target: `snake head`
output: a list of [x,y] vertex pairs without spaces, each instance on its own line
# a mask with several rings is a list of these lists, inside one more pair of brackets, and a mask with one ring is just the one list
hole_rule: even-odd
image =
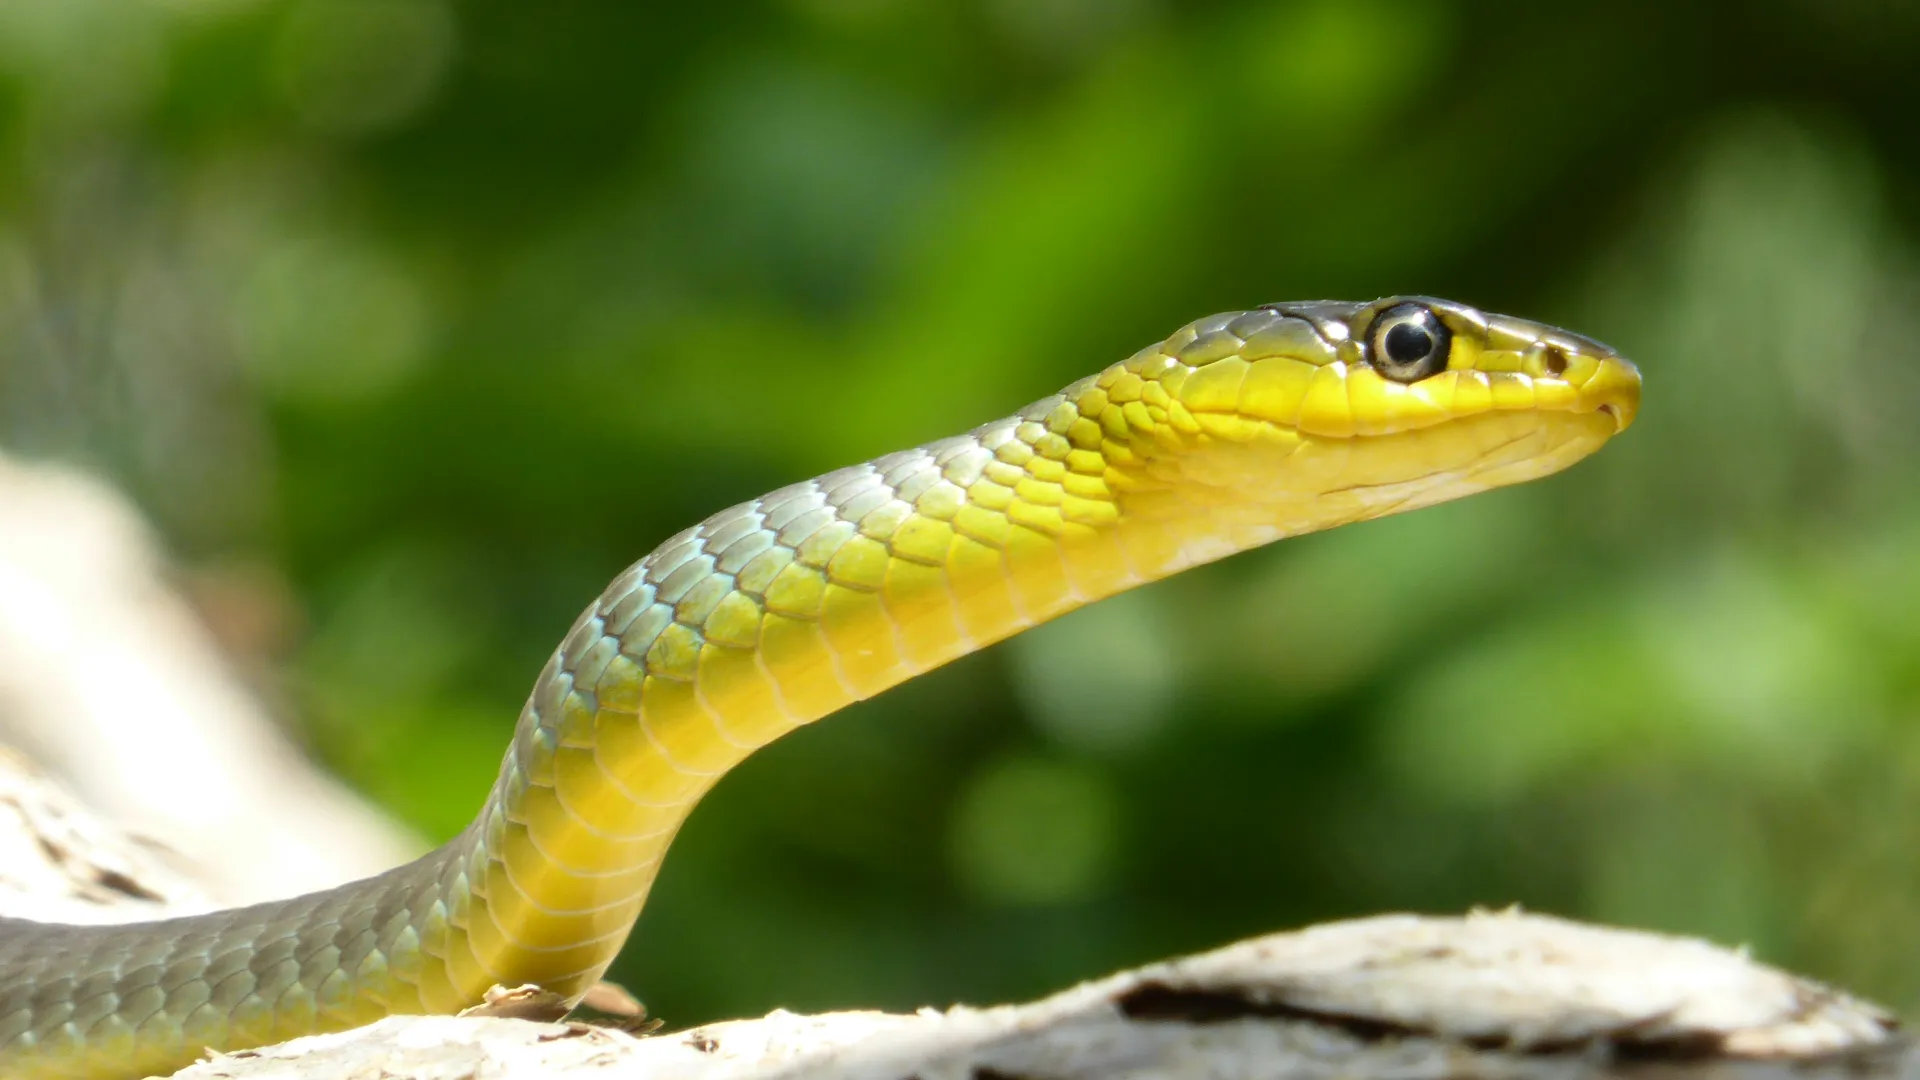
[[1080,414],[1101,424],[1115,481],[1134,514],[1190,518],[1201,514],[1236,534],[1227,549],[1414,508],[1553,473],[1583,458],[1632,423],[1639,404],[1640,378],[1635,366],[1602,343],[1556,328],[1429,297],[1391,297],[1368,303],[1313,302],[1273,304],[1204,318],[1066,392]]

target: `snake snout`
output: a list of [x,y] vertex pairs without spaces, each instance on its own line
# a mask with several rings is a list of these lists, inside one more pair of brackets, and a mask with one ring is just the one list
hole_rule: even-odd
[[1615,434],[1624,431],[1635,420],[1640,402],[1641,378],[1637,368],[1631,361],[1616,355],[1606,355],[1581,387],[1581,395],[1594,411],[1608,414],[1615,422]]

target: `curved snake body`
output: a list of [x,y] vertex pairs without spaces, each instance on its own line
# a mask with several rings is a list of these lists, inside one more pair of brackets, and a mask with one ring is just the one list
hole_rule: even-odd
[[389,1013],[448,1013],[476,1003],[490,986],[534,983],[577,1000],[618,954],[678,828],[702,795],[734,765],[778,736],[957,657],[1096,599],[1278,538],[1392,513],[1547,474],[1588,455],[1633,419],[1640,386],[1633,366],[1596,341],[1425,297],[1372,302],[1281,304],[1204,318],[1124,361],[977,430],[801,482],[722,512],[672,538],[616,578],[575,623],[538,678],[487,804],[462,835],[414,863],[327,892],[167,922],[83,928],[0,919],[0,1077],[120,1080],[178,1068],[209,1047],[231,1050],[362,1024]]

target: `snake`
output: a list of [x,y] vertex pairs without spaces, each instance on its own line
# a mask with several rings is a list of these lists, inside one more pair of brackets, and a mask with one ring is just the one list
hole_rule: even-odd
[[0,1075],[13,1080],[122,1080],[180,1069],[208,1050],[231,1051],[362,1025],[391,1014],[450,1014],[479,1003],[492,987],[534,986],[576,1003],[622,950],[678,829],[703,795],[735,765],[778,737],[949,661],[1096,600],[1274,540],[1393,514],[1554,473],[1589,455],[1633,422],[1640,400],[1639,370],[1609,346],[1571,332],[1430,297],[1398,296],[1375,301],[1278,303],[1210,316],[999,421],[767,493],[673,536],[619,575],[573,624],[538,675],[486,803],[463,833],[413,863],[323,892],[189,917],[122,925],[70,926],[0,918]]

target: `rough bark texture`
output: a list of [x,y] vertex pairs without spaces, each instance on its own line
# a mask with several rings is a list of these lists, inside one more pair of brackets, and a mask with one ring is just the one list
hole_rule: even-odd
[[1450,918],[1383,916],[1250,940],[1217,951],[1110,976],[1030,1004],[901,1014],[843,1013],[810,1017],[783,1013],[646,1038],[575,1024],[482,1018],[394,1018],[360,1030],[217,1059],[179,1073],[180,1080],[346,1080],[350,1078],[673,1077],[679,1080],[853,1080],[1039,1078],[1525,1078],[1561,1080],[1618,1076],[1874,1076],[1914,1072],[1913,1051],[1876,1008],[1703,943],[1508,912]]

